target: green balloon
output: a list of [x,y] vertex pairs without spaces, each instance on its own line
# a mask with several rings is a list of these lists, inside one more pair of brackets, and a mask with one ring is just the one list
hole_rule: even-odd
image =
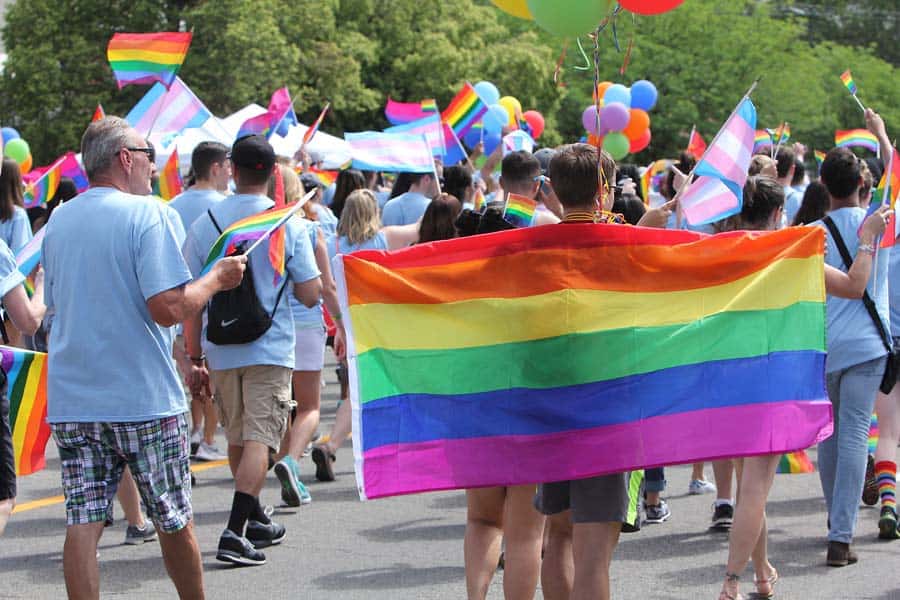
[[619,132],[612,132],[605,135],[603,141],[602,148],[608,152],[615,160],[619,160],[623,158],[629,153],[630,145],[629,139],[623,134]]
[[3,148],[3,154],[8,157],[14,160],[20,165],[27,159],[30,154],[30,149],[26,141],[20,138],[8,141]]
[[609,3],[599,0],[528,0],[527,4],[535,22],[552,34],[562,37],[575,37],[592,32],[606,15]]

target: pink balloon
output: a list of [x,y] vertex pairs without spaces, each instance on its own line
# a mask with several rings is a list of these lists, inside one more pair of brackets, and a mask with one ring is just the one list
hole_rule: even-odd
[[523,117],[530,127],[531,127],[533,139],[538,139],[541,135],[545,127],[545,120],[540,112],[533,110],[524,111]]
[[590,133],[595,135],[599,135],[596,116],[597,115],[595,106],[591,105],[584,110],[582,116],[582,122],[585,129]]
[[611,131],[620,131],[626,127],[630,118],[630,114],[628,108],[623,104],[618,102],[614,102],[605,105],[601,110],[600,117],[604,127]]

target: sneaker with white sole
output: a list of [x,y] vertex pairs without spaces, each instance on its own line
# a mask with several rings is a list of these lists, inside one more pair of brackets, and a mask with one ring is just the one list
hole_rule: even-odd
[[255,520],[249,520],[246,527],[245,536],[248,541],[257,549],[263,548],[279,544],[286,538],[286,530],[284,526],[272,521],[266,524]]
[[689,489],[688,493],[691,495],[698,495],[716,493],[717,489],[714,484],[704,479],[700,480],[691,480],[689,484]]
[[222,460],[227,458],[217,447],[211,444],[207,444],[206,442],[201,442],[194,456],[195,460],[204,462]]
[[731,529],[733,523],[734,513],[734,506],[729,503],[722,503],[720,504],[714,504],[714,509],[710,529],[721,531],[726,531]]
[[308,504],[312,501],[310,493],[304,484],[300,481],[299,472],[299,466],[293,458],[289,455],[277,462],[273,470],[281,485],[281,493],[282,499],[288,506],[295,507]]
[[199,429],[192,432],[190,439],[190,455],[192,459],[195,456],[203,439],[202,431]]
[[662,523],[669,519],[671,513],[665,500],[660,499],[659,504],[655,505],[645,504],[645,517],[644,522],[650,524]]
[[256,549],[253,545],[247,538],[239,536],[227,528],[223,532],[220,538],[216,558],[218,561],[226,562],[240,566],[251,566],[262,565],[266,563],[266,559],[265,554]]
[[132,525],[128,525],[124,542],[127,545],[140,545],[146,542],[157,540],[157,533],[153,525],[146,521],[145,521],[142,528]]

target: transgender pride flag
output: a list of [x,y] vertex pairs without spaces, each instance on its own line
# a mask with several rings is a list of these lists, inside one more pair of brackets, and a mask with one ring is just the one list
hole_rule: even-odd
[[753,149],[757,116],[755,107],[749,97],[745,97],[722,127],[693,171],[698,177],[680,198],[681,208],[690,225],[700,225],[714,222],[740,212],[742,205],[742,189],[746,180]]
[[358,133],[345,133],[345,139],[350,146],[353,168],[370,171],[404,172],[417,173],[431,173],[435,167],[431,151],[424,136],[396,133],[374,132],[362,132]]
[[132,109],[124,119],[140,133],[146,136],[151,130],[157,134],[179,133],[185,129],[200,127],[213,115],[208,109],[178,76],[168,89],[158,81]]

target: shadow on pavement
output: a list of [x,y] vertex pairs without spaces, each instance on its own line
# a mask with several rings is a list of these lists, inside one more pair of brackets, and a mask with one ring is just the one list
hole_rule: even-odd
[[321,588],[329,590],[343,590],[350,589],[373,590],[419,587],[461,581],[465,576],[464,567],[430,567],[418,568],[406,563],[396,563],[392,566],[376,569],[370,569],[336,572],[314,579],[313,584]]
[[431,541],[448,540],[462,540],[465,532],[465,523],[454,524],[424,525],[426,523],[440,522],[440,519],[420,519],[411,521],[393,524],[382,527],[360,531],[360,535],[374,541],[385,542],[427,540]]

